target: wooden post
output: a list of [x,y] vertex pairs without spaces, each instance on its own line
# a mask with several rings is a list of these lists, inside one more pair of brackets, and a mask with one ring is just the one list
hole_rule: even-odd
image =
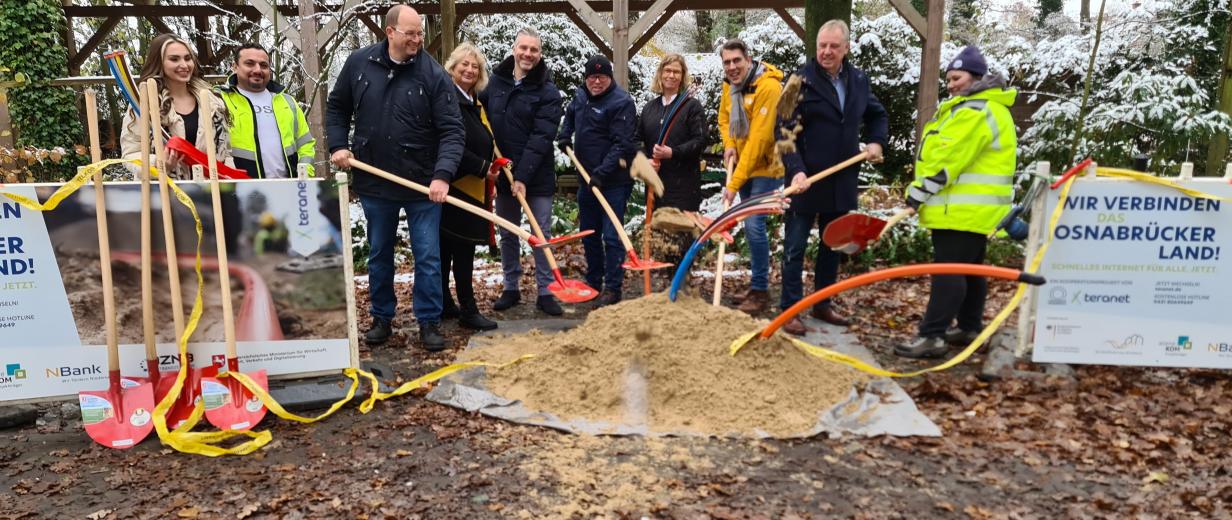
[[15,132],[12,126],[6,99],[0,96],[0,147],[13,148],[16,139]]
[[614,79],[622,88],[629,89],[628,76],[629,42],[629,5],[628,0],[613,0],[613,14],[612,37],[613,65]]
[[321,92],[319,49],[317,43],[317,25],[314,17],[315,11],[315,2],[299,2],[299,11],[301,24],[300,37],[300,48],[303,58],[305,72],[304,85],[304,100],[307,107],[306,115],[311,133],[314,138],[319,140],[314,161],[317,164],[324,164],[326,148],[324,144],[325,133],[323,116],[324,112],[323,107],[317,105],[318,100],[323,99]]
[[944,0],[928,0],[928,7],[926,32],[922,40],[923,47],[917,103],[916,137],[917,141],[921,135],[923,125],[933,117],[939,98],[940,53],[943,36],[945,4]]
[[455,4],[454,0],[440,0],[440,6],[441,44],[438,61],[444,63],[449,55],[453,52],[457,44],[456,39],[456,29],[457,21]]

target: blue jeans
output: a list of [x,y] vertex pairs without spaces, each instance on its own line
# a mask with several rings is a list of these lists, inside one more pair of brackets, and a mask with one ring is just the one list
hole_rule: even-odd
[[[802,279],[804,258],[808,240],[812,233],[814,220],[820,233],[832,222],[846,213],[841,212],[803,213],[787,211],[783,217],[785,225],[783,271],[783,286],[780,305],[783,310],[788,309],[803,298],[803,283]],[[823,243],[819,245],[815,263],[814,291],[820,290],[836,282],[841,253],[832,250]],[[825,299],[816,306],[822,309],[829,307],[831,300]]]
[[394,257],[400,210],[405,211],[410,234],[410,240],[414,262],[413,311],[416,319],[420,324],[440,321],[443,305],[439,233],[441,206],[428,200],[408,201],[397,201],[373,197],[359,196],[367,222],[367,237],[370,250],[368,261],[370,305],[370,314],[375,318],[390,321],[395,317],[397,301],[393,285],[394,271]]
[[[750,286],[752,290],[764,291],[768,290],[770,262],[769,240],[766,224],[766,215],[756,215],[743,220],[745,236],[749,245],[752,275]],[[784,183],[783,178],[751,177],[744,184],[739,191],[740,198],[744,200],[783,187]]]
[[[626,257],[625,248],[611,220],[605,212],[589,186],[583,185],[578,191],[579,223],[581,230],[596,230],[593,234],[587,236],[582,239],[587,263],[586,280],[591,287],[618,293],[622,290],[624,275],[623,263]],[[601,192],[613,210],[619,220],[623,223],[628,199],[632,191],[632,184],[603,188]]]
[[[520,238],[509,231],[499,227],[501,263],[504,275],[503,291],[519,292],[519,283],[523,273],[520,257],[521,251]],[[547,239],[551,238],[552,196],[527,196],[526,198],[536,221]],[[542,250],[534,248],[533,253],[535,265],[535,278],[539,296],[550,295],[548,287],[554,280],[553,273]],[[498,216],[520,225],[523,221],[523,208],[514,196],[498,195],[495,201],[495,211]]]

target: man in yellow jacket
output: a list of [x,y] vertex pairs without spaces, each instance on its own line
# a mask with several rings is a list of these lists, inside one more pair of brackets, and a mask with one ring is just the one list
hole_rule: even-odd
[[[775,167],[774,154],[776,116],[776,106],[782,91],[783,73],[770,64],[754,60],[750,57],[747,45],[739,39],[729,39],[722,45],[719,52],[723,64],[725,77],[718,115],[720,133],[724,147],[724,164],[732,165],[732,172],[724,191],[724,199],[729,205],[738,193],[744,199],[781,188],[783,184],[783,170],[781,165]],[[768,294],[770,255],[765,216],[754,216],[744,220],[745,234],[750,249],[752,276],[749,291],[736,299],[740,301],[740,311],[756,315],[766,310],[770,299]]]
[[[919,214],[921,226],[931,230],[935,262],[983,264],[987,238],[1010,209],[1013,201],[1013,178],[1016,167],[1016,132],[1009,108],[1015,101],[1017,90],[1007,88],[1003,78],[989,72],[984,58],[975,46],[967,46],[949,63],[946,70],[947,89],[952,97],[940,104],[932,121],[925,125],[915,165],[915,180],[908,188],[906,203]],[[987,283],[983,277],[955,275],[933,275],[930,298],[915,341],[895,348],[895,353],[905,357],[924,358],[944,356],[948,350],[947,344],[966,345],[981,331]],[[957,328],[950,328],[957,318]]]
[[272,80],[268,53],[259,44],[247,43],[237,51],[233,72],[227,83],[220,88],[231,117],[230,140],[235,167],[246,170],[253,179],[291,178],[296,175],[300,164],[306,165],[308,176],[314,175],[312,162],[315,154],[315,140],[311,134],[303,111],[292,97],[284,91],[284,87]]

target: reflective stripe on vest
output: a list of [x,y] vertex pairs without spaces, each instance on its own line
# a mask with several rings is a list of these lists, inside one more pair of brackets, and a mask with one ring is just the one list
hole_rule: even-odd
[[990,205],[994,206],[1007,205],[1011,204],[1013,197],[1009,195],[987,195],[965,194],[944,194],[940,197],[932,197],[922,205],[927,206],[941,206],[961,204],[982,205]]

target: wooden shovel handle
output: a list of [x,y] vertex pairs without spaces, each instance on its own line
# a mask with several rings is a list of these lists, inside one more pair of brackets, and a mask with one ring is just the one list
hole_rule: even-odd
[[898,210],[895,214],[886,221],[886,224],[878,235],[877,239],[880,240],[886,233],[891,228],[901,221],[915,213],[914,209],[910,207]]
[[200,89],[197,96],[200,120],[205,132],[208,175],[210,182],[213,216],[216,239],[216,254],[218,263],[226,348],[227,360],[237,359],[235,340],[235,329],[229,269],[229,265],[221,203],[221,198],[216,156],[215,131],[213,125],[213,110],[212,93],[207,89]]
[[[514,195],[519,202],[528,221],[536,237],[545,242],[547,241],[546,237],[538,223],[530,206],[524,196],[515,192]],[[554,270],[558,270],[558,265],[551,248],[542,248],[550,268]],[[512,193],[512,187],[515,179],[510,168],[506,164],[502,169],[510,183]],[[499,157],[499,150],[495,151]]]
[[[174,327],[177,343],[183,334],[185,324],[175,236],[175,230],[172,215],[172,208],[169,172],[167,168],[167,152],[164,145],[163,134],[159,128],[161,124],[156,101],[155,101],[149,114],[152,127],[153,147],[156,157],[156,163],[159,173],[159,183],[165,254],[166,253]],[[158,100],[159,93],[157,83],[153,78],[146,83],[146,95],[152,100]]]
[[565,151],[579,172],[586,184],[588,185],[613,224],[621,241],[627,252],[634,252],[636,251],[627,234],[624,230],[622,222],[618,218],[600,190],[590,185],[591,178],[585,169],[575,155],[571,147],[565,147]]
[[[141,166],[139,175],[141,203],[140,218],[140,248],[142,320],[146,360],[156,359],[157,355],[155,336],[153,309],[152,246],[151,199],[150,187],[151,166],[149,158],[151,151],[150,139],[151,121],[157,121],[155,114],[157,102],[147,93],[143,95],[139,91],[138,96],[141,106],[141,115],[139,129],[141,156]],[[151,371],[155,371],[158,367],[146,367]],[[157,83],[152,78],[148,83]]]
[[[868,151],[863,151],[858,154],[840,163],[808,177],[806,185],[811,186],[817,182],[854,164],[860,161],[865,160],[869,157]],[[804,190],[798,190],[791,186],[784,190],[784,194],[789,196]],[[789,184],[792,180],[788,179]]]
[[[96,223],[100,254],[100,270],[102,282],[105,331],[109,372],[119,371],[118,339],[116,322],[115,301],[107,220],[104,187],[101,170],[94,173]],[[85,93],[86,109],[92,163],[101,161],[101,150],[97,115],[96,92],[92,89],[87,89]]]
[[[715,283],[712,302],[712,306],[719,306],[721,302],[721,296],[723,284],[723,272],[725,267],[726,241],[720,241],[716,262]],[[728,160],[724,162],[725,172],[726,173],[724,187],[726,187],[730,182],[732,174],[732,161]],[[730,204],[725,197],[723,205],[725,213],[729,208]]]

